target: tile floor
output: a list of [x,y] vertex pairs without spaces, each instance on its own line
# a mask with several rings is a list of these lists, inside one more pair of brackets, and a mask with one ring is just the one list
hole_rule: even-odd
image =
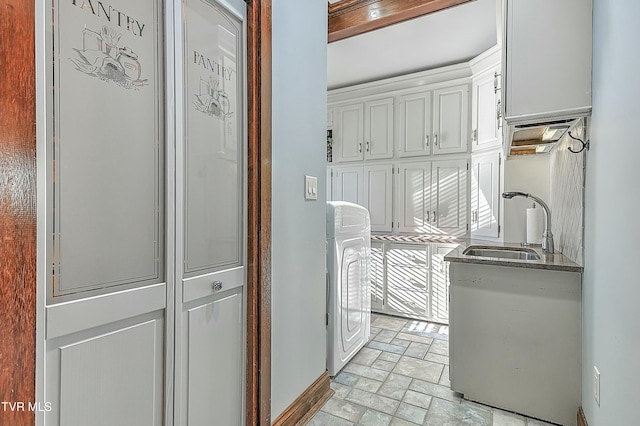
[[371,340],[343,369],[332,381],[331,386],[335,393],[309,422],[307,426],[410,426],[415,425],[438,426],[450,425],[497,426],[549,426],[550,424],[461,399],[460,395],[450,390],[448,351],[448,327],[432,323],[402,319],[378,314],[372,314]]

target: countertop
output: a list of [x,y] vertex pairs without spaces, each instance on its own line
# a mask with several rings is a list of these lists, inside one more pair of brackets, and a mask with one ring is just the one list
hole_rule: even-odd
[[577,264],[565,256],[561,253],[557,251],[552,255],[542,253],[541,247],[537,246],[530,246],[524,247],[533,250],[540,256],[540,260],[531,260],[511,259],[471,256],[462,253],[470,245],[490,248],[493,247],[506,247],[523,248],[521,245],[513,243],[498,243],[475,240],[456,240],[459,244],[457,248],[453,250],[444,257],[444,261],[463,263],[480,264],[500,266],[540,269],[576,272],[583,272],[583,267]]

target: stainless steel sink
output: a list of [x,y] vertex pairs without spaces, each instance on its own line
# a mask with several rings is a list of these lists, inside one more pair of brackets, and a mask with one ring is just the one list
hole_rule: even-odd
[[464,255],[495,258],[529,260],[540,260],[540,257],[534,250],[530,249],[507,247],[496,247],[474,246],[470,246],[462,252]]

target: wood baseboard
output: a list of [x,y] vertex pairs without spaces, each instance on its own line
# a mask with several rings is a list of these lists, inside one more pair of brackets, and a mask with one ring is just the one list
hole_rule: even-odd
[[292,426],[305,424],[322,406],[334,393],[330,386],[330,377],[326,371],[302,394],[273,422],[273,426]]
[[588,424],[586,418],[582,409],[582,407],[580,407],[577,414],[577,426],[588,426]]

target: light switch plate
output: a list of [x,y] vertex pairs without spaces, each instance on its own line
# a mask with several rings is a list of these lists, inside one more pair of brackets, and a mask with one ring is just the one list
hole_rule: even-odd
[[305,200],[317,200],[318,185],[317,184],[317,177],[313,176],[309,176],[305,175]]

